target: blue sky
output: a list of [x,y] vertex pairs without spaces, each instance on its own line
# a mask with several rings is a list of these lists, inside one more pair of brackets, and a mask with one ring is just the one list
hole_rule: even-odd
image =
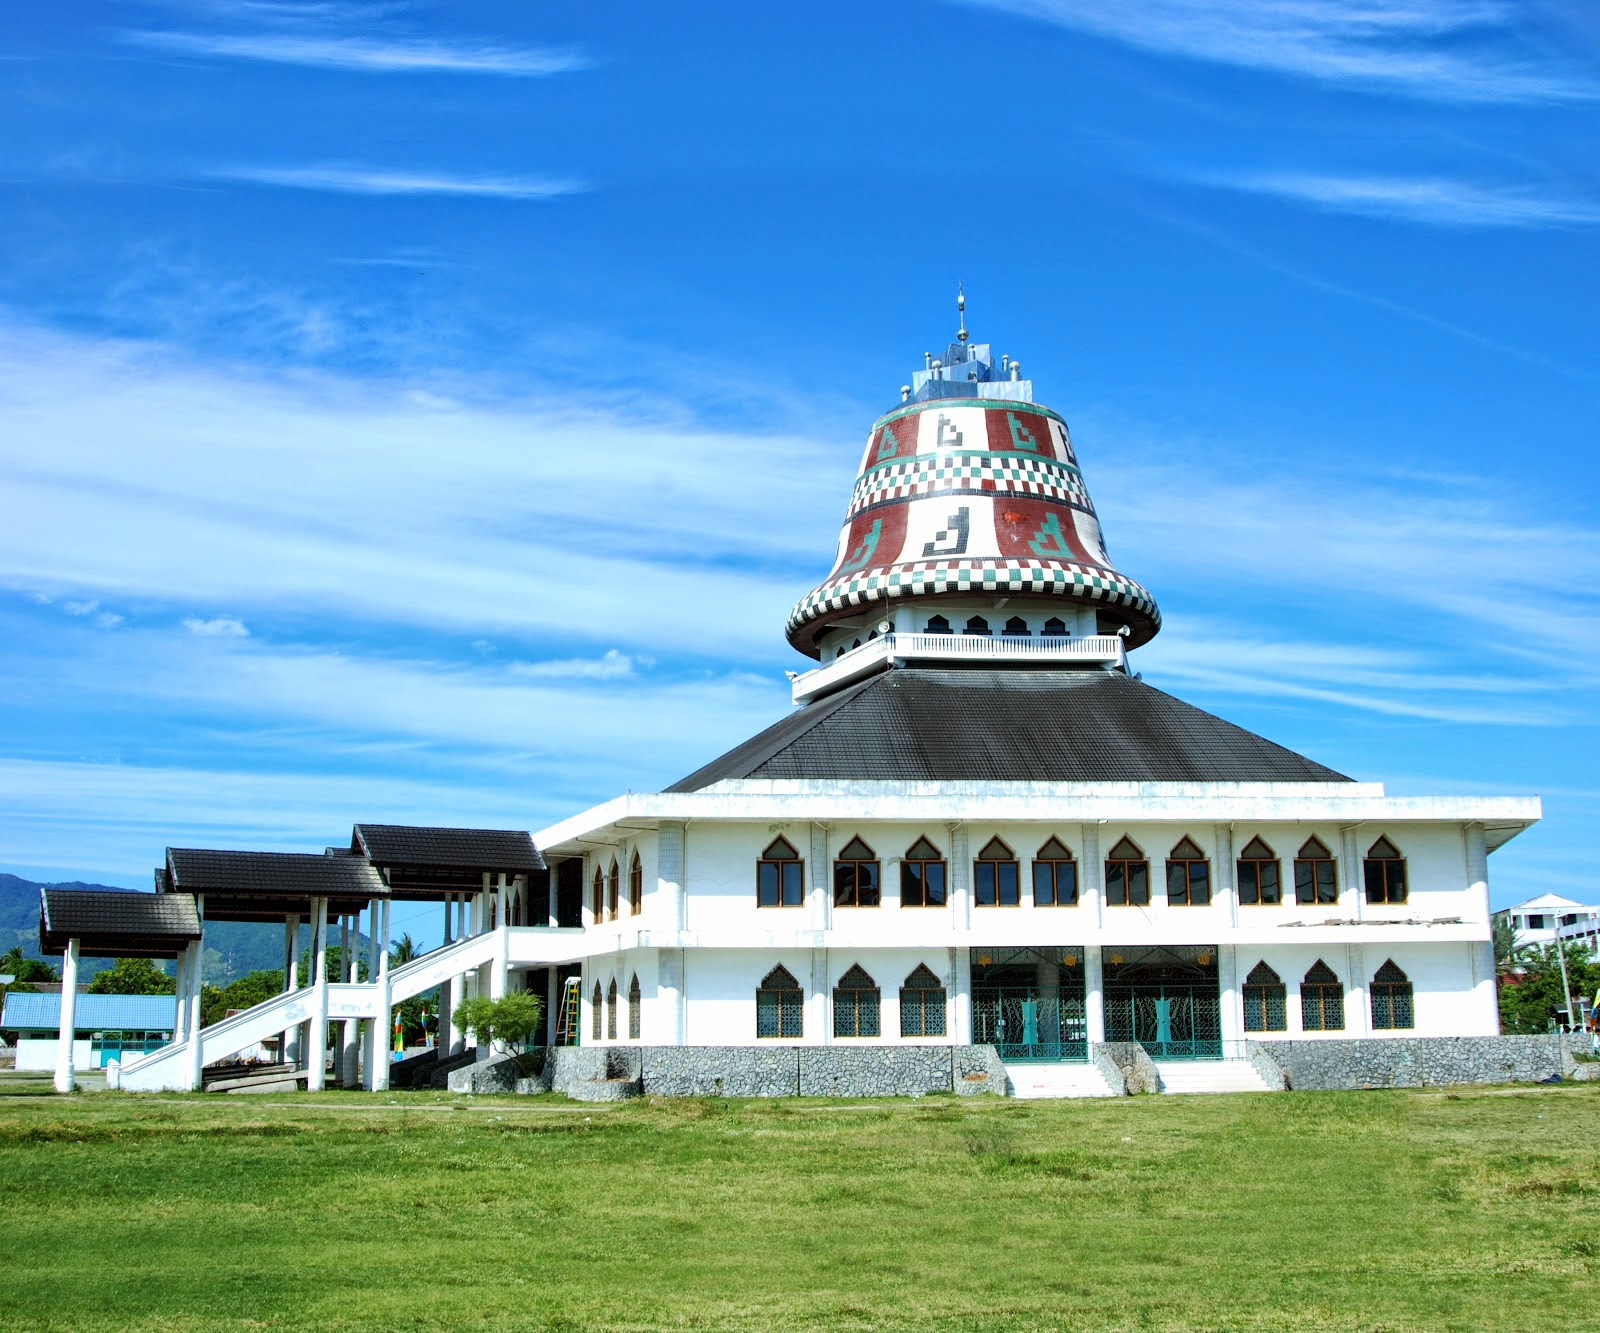
[[784,612],[826,572],[864,432],[917,364],[953,332],[952,290],[964,280],[974,334],[1015,357],[1070,423],[1115,559],[1161,601],[1167,626],[1136,662],[1150,682],[1395,793],[1542,793],[1547,820],[1493,859],[1497,904],[1550,888],[1593,901],[1600,526],[1597,515],[1600,19],[1572,4],[1007,0],[859,5],[129,3],[8,6],[0,17],[0,633],[0,866],[20,874],[144,885],[165,844],[307,849],[344,838],[354,820],[537,826],[595,801],[668,783],[786,710]]

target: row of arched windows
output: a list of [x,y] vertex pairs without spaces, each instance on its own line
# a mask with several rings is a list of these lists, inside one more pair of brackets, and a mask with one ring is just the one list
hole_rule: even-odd
[[[966,619],[963,629],[956,630],[946,616],[937,614],[930,617],[923,632],[938,635],[964,634],[970,636],[993,637],[996,632],[985,617],[976,614]],[[1033,633],[1024,617],[1013,616],[1006,619],[1003,626],[998,632],[1002,637],[1032,637]],[[1071,631],[1060,617],[1050,617],[1045,620],[1040,630],[1040,637],[1070,638]],[[874,628],[863,637],[857,637],[850,644],[841,643],[833,650],[836,658],[880,636]]]
[[[881,1037],[881,993],[876,981],[858,964],[850,966],[833,991],[833,1036],[875,1038]],[[796,1038],[804,1036],[804,996],[802,988],[790,972],[780,964],[765,976],[756,991],[757,1038]],[[919,964],[905,979],[899,991],[899,1020],[901,1037],[941,1037],[946,1035],[946,990],[942,981],[925,965]]]
[[[597,1041],[602,1039],[602,1031],[606,1039],[614,1040],[618,1039],[618,984],[613,976],[604,995],[599,980],[594,983],[591,1005],[591,1038]],[[634,973],[627,994],[627,1022],[628,1040],[639,1040],[641,1033],[641,991],[638,976]]]
[[[1303,1031],[1341,1031],[1345,1028],[1344,989],[1336,974],[1320,959],[1305,973],[1300,986],[1301,1026]],[[1414,990],[1406,974],[1390,959],[1374,975],[1368,987],[1371,1025],[1375,1031],[1414,1028]],[[1287,989],[1274,969],[1262,960],[1247,975],[1243,988],[1244,1029],[1248,1032],[1286,1031]]]
[[[835,907],[877,907],[883,900],[879,854],[859,836],[852,836],[833,862],[833,898]],[[948,903],[947,864],[942,852],[924,836],[904,852],[900,865],[901,907],[941,907]],[[801,907],[804,900],[804,862],[791,844],[780,836],[765,849],[757,863],[757,898],[759,907]],[[973,893],[976,906],[1019,906],[1023,881],[1018,856],[997,836],[981,849],[973,864]],[[1079,897],[1078,870],[1072,852],[1054,835],[1036,851],[1030,867],[1034,906],[1075,906]],[[1170,906],[1206,906],[1212,901],[1211,863],[1202,849],[1187,835],[1169,850],[1165,865],[1166,902]],[[1105,900],[1108,906],[1148,906],[1151,900],[1150,864],[1145,852],[1126,835],[1111,848],[1105,859]],[[1236,863],[1239,903],[1246,905],[1277,905],[1283,901],[1284,883],[1278,853],[1258,835],[1242,848]],[[1297,904],[1336,905],[1339,892],[1335,857],[1319,838],[1312,836],[1302,844],[1291,865]],[[1400,851],[1383,835],[1370,846],[1362,863],[1367,902],[1401,904],[1407,901],[1406,862]],[[596,904],[601,881],[596,871]]]
[[[597,862],[591,886],[591,913],[593,922],[599,923],[608,919],[616,920],[620,918],[621,870],[618,860],[613,856],[608,870]],[[640,915],[643,904],[643,871],[639,854],[634,851],[628,871],[628,901],[629,915]]]

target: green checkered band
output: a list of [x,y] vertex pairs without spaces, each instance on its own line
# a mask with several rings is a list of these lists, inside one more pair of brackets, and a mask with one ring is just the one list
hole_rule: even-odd
[[996,497],[1019,496],[1057,500],[1093,512],[1088,493],[1077,470],[1050,459],[972,451],[953,454],[919,455],[870,469],[858,479],[851,497],[848,515],[886,500],[911,499],[962,491],[975,491]]

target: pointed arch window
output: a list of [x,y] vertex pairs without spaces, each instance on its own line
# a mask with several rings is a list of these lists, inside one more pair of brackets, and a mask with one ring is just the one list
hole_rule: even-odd
[[836,907],[878,907],[881,899],[881,885],[880,866],[876,853],[860,837],[852,837],[836,858],[834,864],[834,902]]
[[1013,616],[1006,620],[1003,634],[1008,637],[1031,637],[1031,632],[1025,619],[1019,616]]
[[944,615],[934,615],[928,620],[925,632],[929,634],[947,635],[952,633],[950,622]]
[[974,865],[974,900],[976,906],[1020,906],[1020,866],[1012,851],[999,837],[990,840],[979,853]]
[[1167,862],[1167,901],[1169,906],[1204,906],[1210,903],[1209,863],[1202,850],[1186,835],[1170,852]]
[[907,850],[902,860],[900,873],[901,907],[942,907],[948,903],[946,863],[941,852],[926,837],[921,837]]
[[604,920],[604,875],[603,868],[597,864],[595,869],[592,887],[591,902],[591,916],[594,924],[601,924]]
[[1125,835],[1111,850],[1105,862],[1106,903],[1111,906],[1125,905],[1147,906],[1150,901],[1148,861],[1141,849]]
[[1042,633],[1043,637],[1065,637],[1069,634],[1064,621],[1058,617],[1051,617],[1044,622]]
[[609,1040],[616,1040],[618,1031],[618,990],[616,981],[613,977],[609,984],[606,1001],[606,1035]]
[[804,864],[794,847],[781,835],[766,848],[757,864],[758,907],[801,907],[804,898],[803,875]]
[[906,978],[900,990],[900,1031],[902,1037],[941,1037],[946,1035],[946,1012],[947,994],[943,984],[934,972],[924,964],[920,964]]
[[1341,1031],[1345,1028],[1344,1013],[1344,988],[1337,976],[1320,958],[1305,974],[1300,989],[1303,1031]]
[[1368,849],[1363,865],[1367,903],[1380,904],[1405,904],[1408,896],[1406,861],[1397,848],[1383,835]]
[[1277,905],[1282,903],[1282,890],[1279,860],[1275,851],[1258,836],[1252,838],[1240,852],[1237,862],[1237,882],[1240,903],[1250,905]]
[[803,1036],[803,994],[798,983],[785,967],[780,965],[767,974],[756,991],[757,1021],[757,1038],[797,1038]]
[[642,913],[643,888],[643,873],[641,859],[636,849],[632,855],[629,872],[629,914],[635,916]]
[[607,881],[607,897],[608,915],[610,920],[616,920],[619,915],[620,877],[619,865],[614,856],[610,863]]
[[639,1040],[641,1033],[641,989],[637,973],[632,976],[627,998],[628,1010],[628,1036],[630,1040]]
[[1369,988],[1372,1026],[1374,1030],[1412,1029],[1414,1025],[1414,1001],[1413,988],[1407,976],[1391,959],[1386,961],[1375,974]]
[[1248,1032],[1286,1031],[1286,988],[1277,973],[1262,960],[1247,975],[1243,989],[1244,1029]]
[[987,621],[984,617],[976,615],[968,618],[963,633],[970,636],[980,636],[987,637],[992,635]]
[[1294,870],[1297,905],[1335,905],[1338,900],[1336,864],[1331,851],[1315,836],[1311,836],[1300,848],[1294,863]]
[[874,979],[857,964],[846,972],[833,992],[834,1008],[833,1032],[835,1037],[878,1037],[880,1033],[880,991]]
[[1034,907],[1061,906],[1076,906],[1078,902],[1078,880],[1076,863],[1070,850],[1053,835],[1036,853],[1032,867]]
[[591,1007],[591,1036],[593,1040],[600,1041],[602,1034],[602,1019],[603,997],[600,982],[596,979],[593,989]]

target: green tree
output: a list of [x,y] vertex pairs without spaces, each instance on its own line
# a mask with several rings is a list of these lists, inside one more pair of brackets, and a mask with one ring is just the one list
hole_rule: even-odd
[[119,958],[108,968],[97,974],[87,987],[88,993],[116,995],[166,995],[175,993],[175,980],[148,958]]
[[409,933],[403,933],[390,947],[389,955],[390,967],[393,969],[413,960],[419,956],[417,948]]
[[[1525,948],[1519,952],[1513,968],[1500,984],[1499,1003],[1502,1030],[1507,1033],[1534,1034],[1550,1031],[1567,1005],[1562,996],[1561,972],[1554,944]],[[1564,947],[1568,975],[1573,997],[1593,996],[1600,985],[1600,965],[1581,944],[1568,942]]]
[[1513,965],[1526,948],[1518,943],[1515,929],[1508,915],[1494,920],[1492,927],[1492,938],[1497,971],[1503,971]]
[[227,1016],[228,1012],[247,1009],[272,998],[283,990],[284,976],[281,971],[257,970],[234,981],[225,988],[207,985],[202,989],[202,1026],[209,1026]]
[[498,1000],[480,996],[461,1001],[453,1010],[453,1021],[481,1044],[504,1055],[516,1057],[525,1073],[529,1071],[527,1044],[539,1026],[543,1011],[543,999],[532,992],[511,992]]
[[0,957],[0,973],[13,974],[16,985],[37,982],[50,983],[61,981],[56,968],[44,962],[24,956],[20,946],[14,946]]

